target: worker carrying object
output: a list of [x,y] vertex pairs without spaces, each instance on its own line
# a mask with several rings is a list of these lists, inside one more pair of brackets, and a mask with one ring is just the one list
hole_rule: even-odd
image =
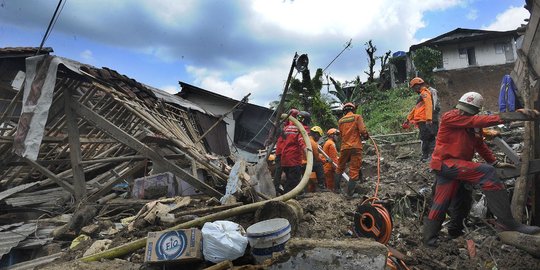
[[361,181],[362,150],[363,148],[362,139],[368,139],[369,135],[361,115],[355,113],[356,107],[353,103],[349,102],[343,105],[343,110],[344,116],[338,121],[340,134],[341,134],[341,143],[340,156],[335,178],[335,186],[339,189],[341,179],[341,175],[345,170],[348,162],[349,164],[349,172],[350,180],[347,187],[347,194],[350,198],[353,194],[358,181]]
[[[445,113],[441,119],[440,129],[438,135],[430,166],[436,176],[436,184],[431,208],[428,217],[424,220],[423,231],[423,243],[430,246],[437,246],[437,236],[451,200],[456,198],[456,191],[461,181],[474,185],[479,185],[486,197],[488,208],[497,218],[498,223],[502,225],[505,230],[512,230],[527,234],[534,234],[540,232],[540,227],[524,225],[514,220],[511,212],[508,195],[503,183],[496,174],[495,168],[508,168],[514,165],[498,161],[483,139],[482,128],[497,125],[505,122],[499,115],[477,115],[483,106],[483,97],[477,92],[468,92],[460,98],[456,108]],[[538,112],[521,109],[517,111],[527,115],[530,120],[538,119]],[[487,163],[477,163],[472,161],[476,151]]]
[[409,86],[412,89],[419,95],[415,107],[410,112],[407,117],[407,120],[402,125],[403,128],[408,127],[409,123],[412,123],[418,126],[419,130],[419,138],[421,141],[421,149],[422,153],[420,159],[422,161],[428,161],[433,151],[438,127],[438,121],[434,122],[433,115],[434,109],[433,102],[433,98],[428,86],[423,79],[419,77],[415,77],[410,81]]
[[323,167],[324,171],[326,188],[337,193],[339,192],[338,187],[334,182],[336,169],[332,164],[339,164],[338,156],[338,152],[336,147],[336,143],[339,138],[339,130],[335,128],[332,128],[327,131],[327,139],[323,146],[323,152],[328,155],[329,159],[325,160]]

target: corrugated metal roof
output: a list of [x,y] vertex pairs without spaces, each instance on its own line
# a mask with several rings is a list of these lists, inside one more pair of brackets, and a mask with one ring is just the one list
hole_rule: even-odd
[[36,231],[37,227],[36,223],[28,223],[20,226],[12,230],[8,231],[0,232],[0,239],[3,239],[0,242],[0,259],[4,255],[9,253],[12,248],[17,246],[20,242],[27,238],[28,236]]
[[30,183],[21,185],[15,187],[4,191],[0,193],[0,201],[7,197],[8,197],[16,193],[20,192],[29,188],[37,184],[39,184],[39,182],[34,182]]
[[59,252],[48,256],[42,257],[32,260],[19,263],[8,267],[6,270],[17,270],[36,269],[40,266],[48,263],[53,261],[62,256],[63,252]]

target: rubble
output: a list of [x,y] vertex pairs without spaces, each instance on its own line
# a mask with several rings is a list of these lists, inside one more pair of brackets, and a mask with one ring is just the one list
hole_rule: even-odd
[[[415,132],[372,136],[381,151],[379,160],[372,144],[366,144],[363,171],[366,182],[357,188],[364,197],[349,198],[330,192],[302,193],[309,180],[312,156],[308,154],[308,165],[300,184],[291,192],[275,198],[266,160],[246,160],[223,149],[219,142],[227,142],[225,114],[218,116],[183,98],[165,93],[106,68],[97,68],[50,54],[52,49],[43,49],[41,55],[27,58],[36,48],[0,50],[0,63],[6,63],[0,73],[0,94],[4,102],[0,110],[0,234],[6,239],[0,249],[13,268],[74,269],[120,269],[161,268],[145,263],[148,234],[203,227],[205,223],[218,220],[231,220],[246,228],[259,221],[277,217],[286,218],[291,226],[291,238],[284,253],[257,264],[248,248],[241,258],[214,263],[198,261],[185,266],[191,269],[234,269],[290,268],[295,264],[317,269],[349,267],[383,270],[389,260],[397,258],[413,269],[540,269],[537,248],[537,236],[524,236],[506,232],[498,234],[482,204],[480,195],[475,193],[475,212],[468,218],[464,236],[451,240],[443,228],[441,245],[436,250],[421,245],[421,222],[429,207],[433,176],[427,164],[417,161],[418,142]],[[392,232],[387,245],[356,236],[354,228],[357,207],[376,191],[392,217]],[[502,135],[515,151],[531,151],[531,141],[522,143],[521,137],[530,138],[531,127],[526,124],[524,128],[514,127]],[[527,182],[506,174],[517,193]],[[8,82],[15,78],[26,77],[24,88],[13,87]],[[515,68],[522,81],[522,71],[529,65],[522,65]],[[525,162],[533,157],[527,152]]]

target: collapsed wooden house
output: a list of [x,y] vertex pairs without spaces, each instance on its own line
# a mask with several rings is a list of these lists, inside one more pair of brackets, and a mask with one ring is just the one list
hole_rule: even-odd
[[[227,143],[225,125],[222,120],[194,103],[143,84],[107,68],[97,68],[60,57],[51,55],[52,48],[45,48],[36,56],[37,48],[5,48],[0,50],[0,205],[0,225],[21,222],[18,226],[3,227],[0,233],[7,233],[45,215],[51,217],[85,204],[102,203],[119,195],[110,191],[120,183],[131,183],[134,178],[167,172],[174,174],[183,190],[178,189],[178,195],[201,193],[218,198],[222,197],[230,168],[227,162],[231,158],[227,148],[220,147],[220,142]],[[8,241],[0,247],[1,255],[6,254],[25,238],[18,237]],[[33,234],[34,230],[24,230]]]

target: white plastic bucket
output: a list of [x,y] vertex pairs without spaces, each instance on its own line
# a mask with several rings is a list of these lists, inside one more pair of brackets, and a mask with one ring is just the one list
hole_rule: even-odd
[[273,219],[265,220],[254,224],[247,228],[247,236],[251,247],[251,251],[257,263],[261,263],[265,260],[271,257],[273,253],[280,253],[284,251],[286,242],[290,239],[291,226],[288,220],[283,218],[275,218]]

